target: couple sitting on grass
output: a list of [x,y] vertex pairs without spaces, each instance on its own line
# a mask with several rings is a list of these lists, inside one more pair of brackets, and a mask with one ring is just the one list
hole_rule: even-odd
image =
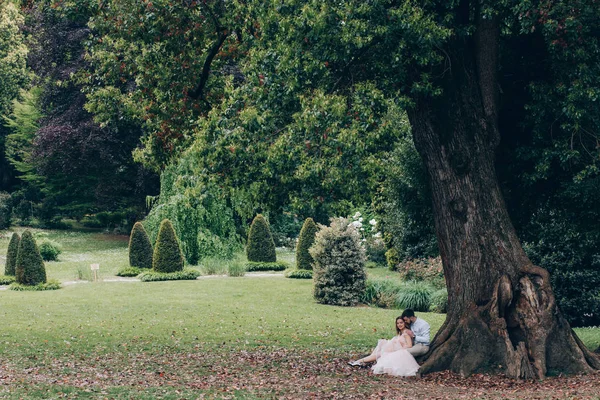
[[401,316],[396,318],[396,327],[397,335],[390,340],[380,339],[376,347],[369,356],[348,363],[353,366],[362,366],[372,362],[377,362],[371,368],[374,374],[387,374],[397,376],[416,376],[419,366],[414,357],[426,354],[429,350],[430,338],[430,327],[427,322],[415,316],[414,311],[410,309],[405,309]]

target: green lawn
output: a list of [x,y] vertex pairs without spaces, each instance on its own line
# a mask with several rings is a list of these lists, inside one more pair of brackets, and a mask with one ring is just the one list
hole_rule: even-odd
[[[285,374],[293,355],[301,355],[297,362],[301,365],[304,360],[337,359],[340,366],[350,357],[368,353],[379,338],[393,336],[394,320],[400,311],[364,307],[344,308],[316,304],[312,298],[312,281],[287,279],[275,274],[271,277],[204,277],[194,281],[158,282],[108,282],[119,268],[127,264],[127,238],[100,234],[51,231],[47,237],[62,244],[64,252],[59,262],[47,263],[48,277],[64,281],[75,281],[78,267],[88,269],[90,263],[100,263],[103,282],[71,283],[56,291],[34,292],[0,291],[0,397],[13,398],[84,397],[135,398],[195,398],[198,392],[191,390],[199,376],[208,381],[216,369],[221,370],[234,360],[239,375],[248,370],[264,363],[277,372],[278,365],[287,365],[280,373]],[[600,328],[576,329],[585,344],[594,349],[600,345]],[[434,333],[442,325],[444,314],[420,313],[431,325]],[[265,397],[259,389],[242,389],[231,394],[241,398]],[[137,376],[143,375],[152,382],[141,395],[135,385]],[[171,384],[161,391],[156,375],[162,378],[165,373],[176,375]],[[5,232],[0,241],[0,255],[5,256],[10,235]],[[214,386],[203,381],[204,395],[219,397]],[[385,268],[368,270],[371,276],[393,276]],[[344,382],[336,373],[324,371],[325,376]],[[293,254],[284,253],[282,258],[293,261]],[[0,272],[5,268],[1,259]],[[280,354],[273,359],[271,353]]]

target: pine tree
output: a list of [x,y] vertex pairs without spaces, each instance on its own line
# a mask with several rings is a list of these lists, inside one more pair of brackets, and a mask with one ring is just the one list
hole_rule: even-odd
[[45,266],[34,238],[30,231],[24,231],[19,244],[17,260],[15,271],[16,273],[16,282],[23,285],[29,285],[33,286],[47,281]]
[[129,263],[131,267],[150,269],[152,268],[153,250],[150,240],[143,226],[140,222],[136,222],[131,232],[129,244]]
[[20,236],[15,232],[12,236],[8,246],[6,263],[5,268],[5,275],[14,276],[15,274],[17,259],[20,240]]
[[298,269],[312,270],[313,259],[309,252],[309,249],[313,244],[315,240],[315,236],[318,231],[318,227],[314,222],[312,218],[306,218],[299,235],[296,251],[296,263]]
[[265,218],[259,213],[254,219],[249,230],[247,246],[247,255],[248,261],[257,262],[276,262],[275,246],[269,225]]
[[161,222],[155,246],[153,256],[153,270],[160,272],[167,273],[171,272],[182,271],[184,267],[184,260],[174,228],[170,220],[166,219]]

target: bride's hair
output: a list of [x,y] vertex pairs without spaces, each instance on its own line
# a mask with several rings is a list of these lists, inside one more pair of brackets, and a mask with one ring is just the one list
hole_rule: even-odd
[[398,320],[402,319],[404,323],[405,327],[405,329],[409,329],[410,325],[404,321],[402,316],[398,316],[395,321],[395,326],[397,333],[398,334],[402,333],[401,332],[397,325]]

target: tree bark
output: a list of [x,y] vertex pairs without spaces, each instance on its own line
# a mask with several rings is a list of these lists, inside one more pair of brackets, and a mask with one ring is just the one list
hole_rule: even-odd
[[432,342],[430,351],[423,359],[422,373],[449,369],[464,375],[480,372],[502,372],[514,377],[539,379],[555,373],[584,373],[600,368],[600,359],[582,344],[558,309],[546,270],[533,265],[525,254],[508,214],[497,180],[494,165],[495,151],[500,139],[497,117],[498,98],[497,79],[499,27],[496,21],[480,19],[476,24],[476,35],[470,40],[457,39],[446,49],[453,68],[439,79],[444,93],[436,98],[419,98],[409,113],[415,144],[425,163],[431,182],[435,225],[449,296],[449,308],[446,321]]

